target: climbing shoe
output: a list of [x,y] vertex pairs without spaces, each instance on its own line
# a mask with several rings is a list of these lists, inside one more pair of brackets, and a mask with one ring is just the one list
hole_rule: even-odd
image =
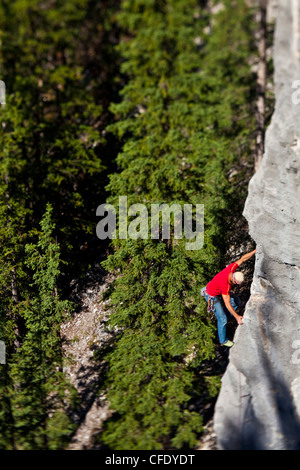
[[228,340],[226,342],[222,344],[223,346],[232,347],[234,344],[232,341]]

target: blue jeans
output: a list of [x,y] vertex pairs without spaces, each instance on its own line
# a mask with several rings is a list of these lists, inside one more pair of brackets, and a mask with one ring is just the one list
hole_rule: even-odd
[[[233,316],[228,310],[225,306],[223,307],[219,296],[213,298],[214,300],[214,313],[217,319],[217,325],[219,340],[221,344],[225,343],[228,339],[226,333],[226,325],[229,318]],[[241,302],[240,298],[238,296],[231,294],[230,297],[230,302],[235,311],[237,309]],[[209,297],[207,293],[205,293],[205,300],[208,302]]]

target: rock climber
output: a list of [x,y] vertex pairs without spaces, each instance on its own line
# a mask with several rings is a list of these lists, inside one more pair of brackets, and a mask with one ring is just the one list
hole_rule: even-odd
[[[255,254],[256,249],[244,255],[237,261],[229,265],[215,276],[201,291],[201,292],[208,304],[208,311],[213,311],[217,319],[217,325],[219,340],[221,344],[228,347],[232,347],[234,343],[227,338],[226,329],[227,320],[230,318],[230,314],[234,316],[238,324],[243,324],[243,317],[237,314],[235,310],[237,309],[240,304],[240,299],[230,293],[232,286],[236,284],[241,285],[244,280],[244,276],[242,272],[236,270],[241,264],[251,258]],[[225,309],[221,302],[222,297],[225,305]]]

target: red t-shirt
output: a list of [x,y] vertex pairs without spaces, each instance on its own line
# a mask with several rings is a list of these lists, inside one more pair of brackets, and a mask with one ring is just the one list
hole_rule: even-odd
[[207,284],[206,288],[208,295],[212,296],[223,295],[227,295],[229,294],[231,289],[231,285],[229,282],[228,278],[230,273],[234,273],[236,270],[238,266],[238,264],[234,262],[228,266],[220,272]]

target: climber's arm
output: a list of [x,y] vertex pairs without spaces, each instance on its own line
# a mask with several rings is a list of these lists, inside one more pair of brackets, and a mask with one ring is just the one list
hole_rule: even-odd
[[255,254],[256,250],[256,249],[252,251],[248,253],[247,253],[240,258],[240,259],[236,261],[236,265],[237,263],[239,267],[241,264],[249,259]]
[[224,301],[225,305],[228,310],[235,318],[238,324],[242,324],[243,322],[243,317],[237,314],[232,306],[230,302],[230,295],[226,295],[222,294],[222,297]]

